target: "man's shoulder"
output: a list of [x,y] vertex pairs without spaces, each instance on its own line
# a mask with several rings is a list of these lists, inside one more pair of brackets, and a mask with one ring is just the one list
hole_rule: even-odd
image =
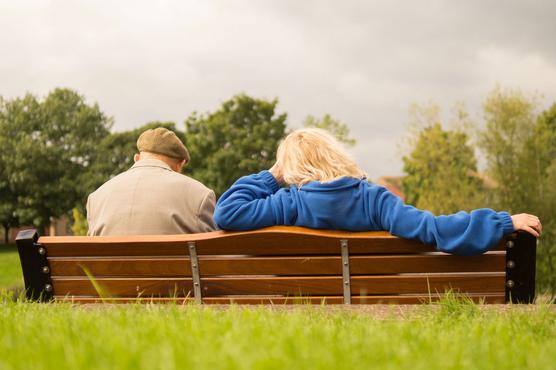
[[89,195],[89,197],[93,197],[97,194],[101,193],[105,191],[108,191],[115,186],[118,186],[119,183],[124,182],[129,175],[129,170],[118,174],[114,176],[105,182]]
[[175,172],[171,172],[169,177],[170,177],[177,183],[185,185],[183,190],[191,190],[204,193],[209,193],[207,192],[213,191],[205,185],[199,181],[193,178],[183,174]]

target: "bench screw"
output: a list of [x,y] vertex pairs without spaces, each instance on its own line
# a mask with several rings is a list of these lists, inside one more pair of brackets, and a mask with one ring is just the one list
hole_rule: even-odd
[[46,289],[44,290],[48,292],[52,291],[52,285],[48,284],[46,284],[44,289]]
[[514,247],[514,241],[510,240],[508,242],[507,240],[506,246],[509,250],[510,249]]
[[199,286],[199,283],[197,282],[194,283],[195,286]]
[[513,280],[509,280],[506,282],[506,286],[509,288],[513,288],[515,284]]
[[41,247],[39,248],[38,249],[38,253],[42,255],[44,255],[46,252],[45,248]]
[[343,263],[345,267],[346,266],[348,265],[348,262],[345,262]]
[[44,274],[48,274],[50,271],[49,267],[48,266],[44,266],[42,269],[42,271]]
[[515,262],[513,260],[509,260],[507,263],[507,267],[510,269],[514,268],[515,266]]
[[349,281],[346,280],[344,283],[345,285],[349,285]]

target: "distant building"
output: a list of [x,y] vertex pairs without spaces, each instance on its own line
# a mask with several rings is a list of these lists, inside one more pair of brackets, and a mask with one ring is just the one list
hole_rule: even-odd
[[[39,235],[44,236],[61,236],[72,235],[71,225],[69,217],[65,215],[61,217],[56,219],[52,219],[50,225],[43,232],[39,231]],[[10,228],[8,238],[9,243],[14,243],[17,235],[21,230],[30,229],[36,228],[31,225],[25,225],[15,228]],[[4,232],[3,229],[0,233],[0,243],[4,243]]]

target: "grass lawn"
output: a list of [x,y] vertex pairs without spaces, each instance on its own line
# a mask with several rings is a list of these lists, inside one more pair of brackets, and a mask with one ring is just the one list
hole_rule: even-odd
[[72,306],[68,304],[37,304],[12,302],[6,296],[0,304],[0,369],[324,369],[554,369],[556,358],[556,311],[549,306],[510,307],[506,310],[483,310],[474,305],[447,300],[438,306],[426,305],[400,319],[396,306],[392,306],[392,315],[378,319],[369,314],[315,307],[302,307],[291,310],[262,308],[243,308],[235,306],[225,309],[170,305]]
[[17,250],[15,245],[10,245],[0,244],[0,291],[3,288],[23,288],[23,281],[20,262]]
[[3,288],[23,286],[17,250],[0,246],[0,369],[147,369],[408,369],[553,369],[556,362],[556,311],[553,306],[545,305],[492,307],[488,309],[449,298],[436,305],[424,305],[400,317],[398,306],[391,306],[385,315],[378,317],[366,313],[320,307],[299,307],[289,310],[281,306],[272,308],[245,308],[234,306],[224,309],[194,306],[158,305],[137,305],[73,306],[69,304],[37,304],[14,300],[12,293],[2,292]]

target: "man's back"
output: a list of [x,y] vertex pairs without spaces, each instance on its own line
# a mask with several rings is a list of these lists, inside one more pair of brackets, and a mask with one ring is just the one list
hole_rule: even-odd
[[165,163],[156,159],[144,159],[139,161],[129,170],[111,179],[90,195],[87,204],[87,217],[89,224],[89,235],[130,235],[195,233],[212,231],[216,229],[212,217],[214,209],[215,197],[214,192],[195,180],[175,172]]

